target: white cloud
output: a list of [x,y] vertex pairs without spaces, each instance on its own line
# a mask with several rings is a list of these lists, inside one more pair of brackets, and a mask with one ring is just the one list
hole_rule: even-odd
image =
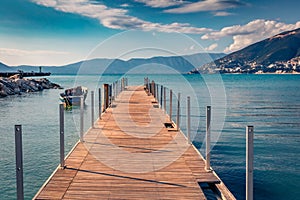
[[214,16],[229,16],[234,14],[228,12],[222,11],[218,12],[216,12],[215,11]]
[[207,51],[211,51],[215,50],[218,46],[218,45],[219,44],[215,43],[211,45],[208,47],[204,49]]
[[180,0],[135,0],[135,2],[143,3],[147,5],[148,6],[155,8],[164,8],[177,5],[180,5],[184,3],[184,1]]
[[246,4],[238,0],[225,0],[227,1],[221,0],[204,0],[202,1],[194,2],[190,2],[182,5],[182,6],[175,8],[168,9],[163,12],[172,13],[188,13],[208,11],[218,11],[234,8],[241,6]]
[[236,51],[256,42],[260,41],[267,38],[280,33],[284,31],[291,30],[298,28],[300,28],[300,21],[294,24],[286,24],[281,22],[270,20],[259,19],[250,22],[244,25],[238,25],[226,27],[223,28],[219,31],[214,31],[206,34],[201,37],[201,39],[210,39],[217,40],[226,37],[232,37],[233,43],[231,44],[224,50],[226,53]]
[[88,0],[31,0],[40,5],[44,6],[51,7],[57,10],[68,13],[72,13],[91,18],[96,19],[104,26],[108,28],[115,29],[126,30],[131,29],[147,31],[172,32],[176,32],[192,34],[199,34],[206,33],[213,30],[206,28],[202,28],[194,27],[187,23],[176,23],[168,24],[154,23],[140,19],[136,17],[128,15],[126,9],[122,9],[110,8],[102,4],[94,4]]
[[53,51],[45,50],[26,50],[18,49],[4,48],[0,48],[0,54],[3,56],[26,56],[34,54],[35,55],[49,55],[47,56],[56,55],[67,55],[70,53],[68,52]]
[[126,3],[122,4],[120,6],[125,8],[130,7],[130,5]]

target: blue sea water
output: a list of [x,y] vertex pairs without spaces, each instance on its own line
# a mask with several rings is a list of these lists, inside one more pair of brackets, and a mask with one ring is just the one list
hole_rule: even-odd
[[[211,164],[220,177],[238,199],[245,199],[245,125],[254,125],[255,129],[254,146],[254,199],[299,199],[300,193],[299,183],[300,179],[300,82],[300,75],[221,75],[206,75],[202,77],[198,75],[148,75],[151,80],[155,80],[159,83],[172,89],[175,95],[180,91],[182,100],[181,121],[181,127],[185,133],[185,122],[186,96],[191,95],[192,111],[192,134],[194,138],[193,142],[204,156],[204,146],[203,142],[205,131],[205,107],[210,104],[213,110],[212,121],[212,134],[219,135],[211,152]],[[0,199],[16,199],[14,144],[14,124],[22,124],[23,128],[24,187],[25,191],[25,199],[31,199],[57,166],[59,162],[58,95],[63,90],[45,90],[42,92],[27,94],[0,99]],[[85,85],[91,90],[95,90],[104,83],[110,83],[120,78],[120,75],[105,75],[100,78],[96,76],[50,76],[50,80],[61,85],[66,88],[76,85]],[[80,112],[76,109],[67,112],[65,117],[66,131],[66,152],[68,152],[78,140],[79,136],[78,117]],[[85,108],[85,131],[90,127],[90,99],[88,95]],[[143,75],[127,75],[130,85],[143,84]],[[175,121],[176,107],[176,98],[174,98],[173,106],[174,108],[173,117]]]

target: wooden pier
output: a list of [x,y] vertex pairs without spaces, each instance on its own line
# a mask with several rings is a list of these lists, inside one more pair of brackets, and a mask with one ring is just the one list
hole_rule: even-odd
[[57,168],[37,193],[34,199],[186,199],[207,199],[204,192],[206,189],[199,186],[204,183],[218,197],[215,199],[236,199],[218,177],[213,170],[205,171],[205,161],[193,145],[189,144],[183,133],[175,128],[167,128],[164,123],[171,123],[169,118],[159,106],[152,95],[148,95],[143,86],[128,86],[105,112],[100,119],[95,122],[94,127],[89,129],[84,136],[84,141],[76,144],[65,160],[65,168]]

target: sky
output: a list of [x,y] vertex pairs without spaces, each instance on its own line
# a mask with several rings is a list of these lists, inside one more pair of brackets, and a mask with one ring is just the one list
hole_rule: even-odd
[[184,55],[202,52],[213,53],[230,53],[243,48],[251,44],[285,31],[300,28],[300,16],[299,12],[300,0],[205,0],[199,1],[191,0],[91,0],[0,0],[0,62],[11,66],[22,65],[50,66],[55,65],[63,65],[93,58],[114,58],[129,59],[133,57],[142,57]]

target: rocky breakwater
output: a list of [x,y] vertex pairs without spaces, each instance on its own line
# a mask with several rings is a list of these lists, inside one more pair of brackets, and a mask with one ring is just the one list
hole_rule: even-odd
[[22,78],[21,79],[19,75],[15,75],[8,78],[6,78],[0,77],[0,98],[7,97],[5,96],[12,95],[25,93],[41,91],[45,89],[61,89],[63,88],[59,85],[51,82],[47,79],[45,78],[36,79]]

